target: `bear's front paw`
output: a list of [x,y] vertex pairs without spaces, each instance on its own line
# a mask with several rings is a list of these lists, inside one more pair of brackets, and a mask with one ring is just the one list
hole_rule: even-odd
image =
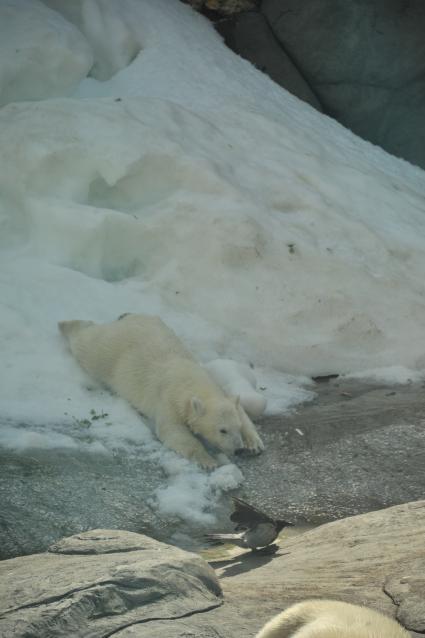
[[197,451],[197,452],[191,455],[191,460],[195,462],[200,465],[203,469],[210,470],[214,469],[218,467],[218,463],[216,459],[215,459],[206,452],[201,451]]
[[245,446],[248,451],[254,454],[259,454],[263,451],[265,446],[260,437],[256,432],[251,432],[244,436],[245,442]]

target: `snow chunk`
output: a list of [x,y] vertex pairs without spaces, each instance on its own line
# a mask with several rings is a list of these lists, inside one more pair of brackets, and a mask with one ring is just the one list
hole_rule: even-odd
[[265,397],[267,402],[265,413],[268,416],[273,416],[281,414],[287,414],[293,411],[296,406],[302,403],[310,401],[316,397],[316,393],[308,388],[315,385],[311,378],[286,374],[280,372],[266,367],[260,367],[255,369],[259,389]]
[[66,95],[70,94],[87,74],[93,64],[93,59],[89,44],[81,33],[61,16],[36,0],[3,0],[0,6],[0,105],[22,100],[40,100],[48,97]]
[[175,458],[173,463],[169,463],[166,468],[173,479],[168,485],[157,490],[155,496],[159,511],[164,515],[177,517],[188,522],[204,525],[214,524],[215,518],[212,510],[220,494],[224,491],[236,489],[243,482],[243,476],[239,469],[233,464],[223,465],[210,474],[194,470],[190,471],[182,471],[184,466],[194,466],[187,461]]
[[101,81],[107,80],[120,70],[126,67],[136,56],[142,48],[137,29],[132,28],[132,15],[127,3],[123,0],[111,7],[107,0],[86,0],[82,7],[82,29],[93,49],[95,62],[90,75]]
[[76,25],[86,37],[91,46],[94,57],[94,63],[89,75],[97,80],[104,82],[129,65],[142,49],[146,27],[144,17],[132,0],[122,0],[112,3],[108,0],[75,0],[71,3],[67,0],[43,0],[45,4],[61,14]]
[[205,364],[204,366],[225,393],[231,396],[239,396],[241,404],[249,416],[256,418],[260,417],[263,413],[266,407],[266,398],[256,391],[257,383],[255,375],[252,369],[248,366],[232,360],[224,359],[216,359]]

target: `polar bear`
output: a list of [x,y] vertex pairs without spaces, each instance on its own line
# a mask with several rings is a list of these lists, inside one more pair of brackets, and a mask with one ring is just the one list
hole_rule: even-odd
[[240,405],[238,398],[226,396],[224,392],[213,380],[207,371],[198,364],[176,335],[162,321],[159,317],[139,314],[125,314],[112,323],[104,324],[78,320],[58,322],[60,331],[67,338],[72,353],[81,366],[94,378],[125,399],[144,415],[154,422],[156,435],[169,448],[207,469],[212,469],[218,465],[218,461],[204,446],[198,436],[220,453],[231,454],[244,448],[256,453],[262,452],[264,446],[251,421]]
[[273,618],[261,629],[255,638],[410,638],[410,634],[394,620],[369,608],[338,601],[317,599],[319,600],[308,600],[295,604]]

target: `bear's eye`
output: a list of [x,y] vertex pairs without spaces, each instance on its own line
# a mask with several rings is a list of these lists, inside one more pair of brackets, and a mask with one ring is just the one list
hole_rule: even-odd
[[221,428],[220,431],[220,433],[225,434],[229,433],[228,432],[228,430],[224,428]]

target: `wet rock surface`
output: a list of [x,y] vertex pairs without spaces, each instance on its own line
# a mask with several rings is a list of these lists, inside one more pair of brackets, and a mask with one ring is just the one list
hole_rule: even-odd
[[292,416],[264,419],[257,425],[267,449],[260,457],[241,460],[240,466],[245,478],[240,494],[249,501],[265,507],[279,517],[298,521],[323,522],[422,498],[425,492],[425,404],[422,384],[409,384],[401,386],[388,386],[339,378],[315,385],[318,395],[314,401],[301,407]]
[[[246,479],[236,494],[280,518],[299,523],[309,522],[315,524],[421,498],[425,492],[425,407],[423,385],[414,383],[402,386],[388,386],[344,379],[316,384],[317,398],[288,416],[263,418],[257,425],[267,448],[259,457],[238,457],[237,462]],[[123,528],[181,545],[187,549],[201,549],[205,544],[203,536],[206,531],[233,531],[229,517],[231,500],[224,494],[215,512],[217,520],[214,529],[199,527],[174,518],[160,516],[151,498],[164,478],[161,468],[151,461],[122,455],[108,456],[71,450],[33,450],[22,452],[0,450],[0,557],[5,558],[43,551],[59,538],[94,528]]]

